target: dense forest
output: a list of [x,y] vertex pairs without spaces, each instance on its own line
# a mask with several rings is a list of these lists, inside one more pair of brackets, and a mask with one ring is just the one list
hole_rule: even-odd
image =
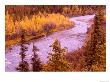
[[[106,28],[106,6],[102,5],[53,5],[6,5],[5,8],[5,34],[6,48],[8,48],[12,46],[12,45],[19,44],[20,46],[20,50],[19,57],[20,55],[20,60],[19,64],[15,67],[16,70],[22,72],[27,72],[31,71],[35,72],[44,71],[55,71],[53,72],[62,71],[106,71]],[[70,29],[75,27],[75,21],[70,21],[71,16],[72,17],[76,17],[84,16],[88,15],[95,15],[93,19],[88,21],[93,23],[92,24],[88,29],[86,38],[84,42],[85,42],[83,46],[77,50],[69,52],[68,51],[66,47],[62,48],[62,46],[59,40],[55,37],[55,38],[54,42],[48,47],[51,47],[52,51],[48,52],[48,59],[47,63],[44,64],[41,60],[39,55],[39,51],[40,51],[33,40],[38,40],[43,37],[47,38],[46,37],[54,33],[60,32],[61,31]],[[26,53],[28,49],[27,45],[30,45],[29,41],[32,41],[32,45],[31,50],[32,48],[32,54],[30,58],[29,59],[29,63],[26,59]]]
[[38,6],[34,5],[18,5],[20,6],[16,5],[13,5],[9,6],[11,5],[6,5],[5,10],[6,8],[6,13],[8,11],[9,14],[13,14],[17,16],[21,16],[21,17],[25,15],[30,15],[28,16],[32,15],[40,13],[38,12],[43,13],[58,13],[68,16],[75,16],[82,15],[95,14],[100,6],[101,10],[103,10],[104,13],[105,11],[105,6],[103,5],[98,6],[96,5],[36,5]]

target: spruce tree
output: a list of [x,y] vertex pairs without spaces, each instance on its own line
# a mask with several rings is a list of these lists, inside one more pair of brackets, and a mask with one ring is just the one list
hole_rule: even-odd
[[18,67],[15,69],[21,72],[25,72],[29,71],[29,65],[27,61],[25,61],[26,54],[24,53],[26,52],[28,48],[26,47],[25,38],[25,31],[26,30],[22,29],[21,40],[20,46],[21,46],[20,50],[20,54],[19,54],[21,58],[21,62],[20,60]]
[[103,9],[99,7],[98,10],[98,11],[95,17],[94,24],[94,44],[93,42],[94,46],[94,54],[95,54],[94,58],[94,62],[91,69],[93,71],[104,71],[105,69],[105,59],[106,61],[105,56],[105,42],[104,27],[104,14],[102,10]]
[[52,45],[49,47],[52,47],[52,51],[54,52],[50,53],[48,54],[50,54],[48,58],[49,58],[48,65],[48,69],[46,70],[51,71],[67,71],[69,67],[69,65],[67,61],[66,62],[65,53],[65,49],[62,49],[59,41],[56,39]]
[[84,69],[87,71],[104,71],[105,69],[105,40],[104,36],[105,38],[104,33],[104,24],[103,26],[104,22],[103,20],[104,20],[103,16],[104,18],[103,10],[102,12],[101,8],[99,8],[95,17],[94,20],[93,30],[94,30],[92,35],[91,36],[91,41],[89,41],[88,46],[87,44],[86,50],[84,54],[85,54],[85,62]]
[[42,69],[42,65],[39,57],[38,56],[37,50],[38,52],[39,50],[34,44],[33,42],[33,57],[31,59],[32,63],[31,61],[32,67],[32,71],[34,72],[43,70]]

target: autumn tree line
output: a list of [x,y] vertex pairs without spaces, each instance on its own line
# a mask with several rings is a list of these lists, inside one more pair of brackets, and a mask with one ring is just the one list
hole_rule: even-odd
[[[74,22],[71,22],[69,19],[69,17],[65,16],[62,14],[58,12],[57,13],[51,12],[50,12],[46,11],[48,7],[49,7],[49,11],[53,9],[50,9],[51,8],[53,7],[50,6],[44,7],[40,6],[25,6],[27,5],[23,6],[17,5],[16,6],[10,5],[6,5],[5,10],[6,8],[5,15],[5,29],[6,35],[5,33],[6,39],[5,39],[6,41],[10,40],[19,39],[21,35],[21,28],[25,29],[26,31],[26,36],[27,36],[32,39],[33,37],[38,38],[52,33],[60,30],[67,29],[74,26]],[[45,12],[42,12],[43,11]],[[11,45],[11,42],[10,43]]]
[[21,17],[25,15],[31,16],[32,15],[40,13],[38,12],[45,13],[58,13],[68,16],[73,16],[86,15],[95,14],[97,11],[99,6],[103,11],[104,12],[105,12],[104,9],[105,11],[105,6],[103,5],[36,5],[38,6],[34,5],[6,5],[5,8],[6,12],[5,10],[6,13],[8,10],[9,14],[12,14],[16,16],[21,16]]

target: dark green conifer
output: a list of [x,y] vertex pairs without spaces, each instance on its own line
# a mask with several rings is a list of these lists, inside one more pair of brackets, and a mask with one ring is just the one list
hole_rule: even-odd
[[66,55],[65,51],[66,53],[65,49],[62,49],[59,41],[56,39],[52,45],[49,47],[52,47],[52,51],[54,52],[50,53],[48,54],[50,54],[49,57],[48,66],[49,64],[48,69],[50,71],[67,71],[69,67],[69,65],[67,61],[66,62],[65,53]]
[[84,70],[89,71],[104,71],[105,69],[105,59],[106,61],[105,56],[105,40],[104,36],[105,38],[104,33],[104,24],[103,26],[104,22],[103,19],[104,21],[104,14],[100,7],[99,7],[95,17],[94,20],[93,30],[93,34],[91,36],[91,40],[88,44],[86,48],[86,50],[84,54],[85,54],[85,61]]
[[37,50],[38,52],[39,50],[33,43],[33,57],[31,58],[32,64],[31,62],[32,66],[32,71],[34,72],[43,70],[42,69],[42,65],[39,57],[38,56]]
[[25,51],[26,52],[28,48],[26,47],[25,38],[25,31],[26,30],[22,29],[21,40],[20,46],[21,46],[20,50],[20,54],[19,54],[21,58],[21,62],[20,60],[18,67],[15,69],[21,72],[28,72],[29,70],[29,65],[27,61],[25,59],[26,55]]

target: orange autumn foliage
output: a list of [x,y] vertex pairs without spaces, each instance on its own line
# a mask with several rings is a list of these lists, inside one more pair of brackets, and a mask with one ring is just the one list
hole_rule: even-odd
[[65,15],[57,14],[52,13],[54,14],[43,14],[39,12],[39,14],[37,15],[32,15],[32,17],[30,18],[27,16],[23,16],[21,20],[15,20],[14,22],[14,16],[11,15],[7,12],[5,16],[5,25],[6,35],[8,35],[13,36],[11,35],[18,34],[19,36],[21,28],[26,30],[27,34],[26,32],[27,35],[32,35],[32,33],[40,33],[38,32],[42,33],[46,30],[45,29],[44,25],[47,24],[54,24],[54,27],[51,28],[50,26],[49,29],[53,29],[52,32],[57,31],[59,30],[68,28],[74,25],[74,23],[70,21],[69,22],[69,18],[64,16]]

